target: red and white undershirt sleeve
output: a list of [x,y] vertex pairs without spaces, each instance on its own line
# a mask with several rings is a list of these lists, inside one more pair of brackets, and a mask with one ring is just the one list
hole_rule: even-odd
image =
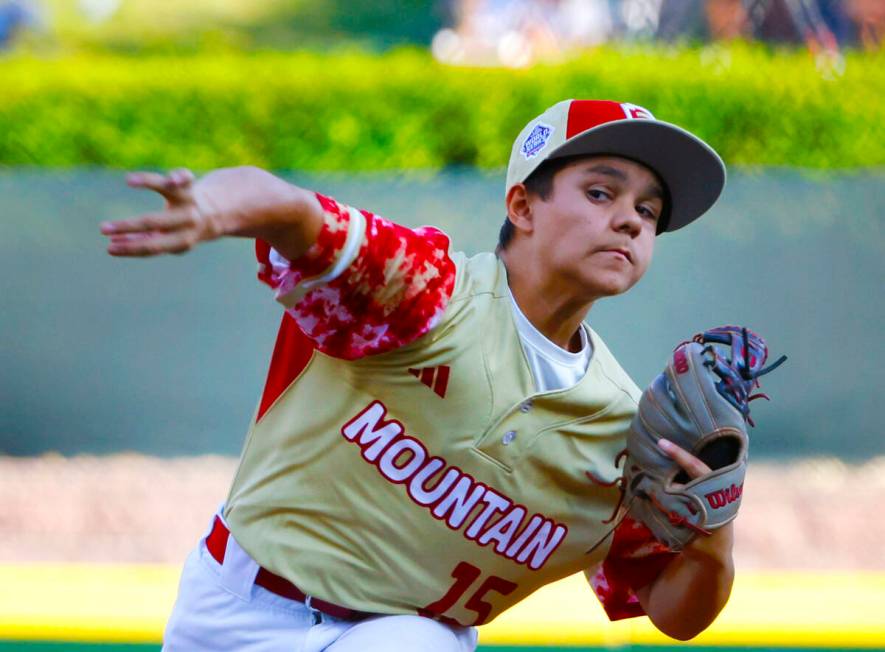
[[323,195],[316,194],[324,213],[324,222],[316,242],[298,260],[288,261],[261,239],[256,241],[256,254],[259,265],[258,278],[276,290],[276,296],[304,333],[322,353],[345,359],[355,359],[405,346],[431,330],[440,320],[454,289],[455,266],[449,254],[449,237],[434,227],[407,228],[372,213],[351,208]]
[[652,582],[677,554],[655,539],[646,526],[628,516],[623,519],[614,532],[612,544],[607,556],[603,562],[585,572],[589,583],[611,621],[646,615],[636,596],[636,591]]

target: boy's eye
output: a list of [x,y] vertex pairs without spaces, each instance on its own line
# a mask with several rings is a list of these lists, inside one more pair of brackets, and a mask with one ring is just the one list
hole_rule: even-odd
[[610,198],[610,194],[601,189],[590,189],[586,192],[591,198],[599,200]]
[[653,220],[657,220],[658,216],[657,212],[646,206],[641,205],[636,208],[641,216],[649,218]]

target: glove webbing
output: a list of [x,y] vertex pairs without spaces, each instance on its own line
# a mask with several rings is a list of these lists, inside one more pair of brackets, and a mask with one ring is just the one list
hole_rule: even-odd
[[[717,392],[737,409],[751,426],[756,426],[750,415],[749,403],[759,398],[770,400],[765,393],[750,394],[754,388],[760,388],[759,378],[775,369],[788,359],[784,354],[776,361],[767,367],[763,367],[768,355],[767,350],[761,338],[744,327],[730,326],[721,326],[693,336],[693,341],[705,345],[703,353],[711,357],[703,363],[721,379],[716,385]],[[722,358],[712,344],[731,346],[732,354],[730,359]]]

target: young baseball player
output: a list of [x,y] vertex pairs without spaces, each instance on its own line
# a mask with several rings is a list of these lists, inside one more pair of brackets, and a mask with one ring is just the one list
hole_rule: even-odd
[[[248,167],[213,171],[197,181],[189,171],[130,174],[128,185],[157,191],[168,203],[163,211],[101,225],[111,256],[146,256],[185,252],[200,243],[228,236],[255,238],[260,279],[271,287],[285,311],[265,384],[227,500],[184,567],[177,601],[166,630],[164,650],[469,651],[476,647],[476,628],[544,585],[582,570],[611,619],[647,615],[660,630],[676,638],[689,639],[707,627],[727,601],[733,577],[731,524],[674,552],[656,541],[643,524],[619,512],[618,463],[640,392],[584,318],[598,299],[626,292],[643,276],[650,262],[657,235],[683,227],[707,211],[725,185],[721,159],[700,139],[632,104],[568,100],[555,105],[525,126],[513,146],[506,177],[506,213],[498,251],[469,258],[452,250],[447,234],[433,227],[410,229]],[[693,478],[705,477],[710,467],[664,438],[658,446]]]

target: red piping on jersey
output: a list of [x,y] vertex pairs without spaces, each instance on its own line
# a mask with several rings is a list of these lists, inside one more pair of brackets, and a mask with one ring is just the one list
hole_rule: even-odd
[[256,417],[257,423],[265,413],[288,387],[294,382],[307,366],[314,352],[315,344],[303,333],[293,317],[289,313],[285,313],[279,330],[270,365],[264,390]]

